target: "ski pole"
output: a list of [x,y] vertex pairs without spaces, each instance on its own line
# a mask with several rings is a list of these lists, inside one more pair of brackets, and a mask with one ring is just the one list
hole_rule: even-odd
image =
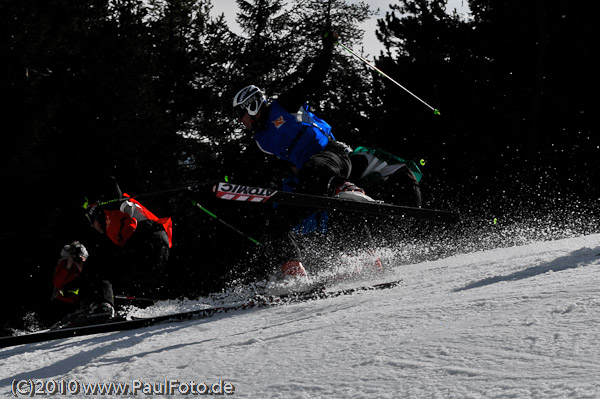
[[104,201],[101,201],[97,203],[90,203],[86,197],[84,203],[82,207],[86,209],[93,206],[103,206],[108,205],[115,202],[121,202],[126,201],[131,198],[137,199],[142,198],[155,196],[188,190],[192,191],[192,188],[195,187],[211,185],[222,181],[222,179],[218,179],[216,180],[212,180],[199,183],[194,183],[187,186],[183,186],[159,191],[144,193],[121,198],[117,198]]
[[232,230],[246,238],[255,244],[262,247],[262,243],[261,243],[255,239],[236,228],[205,208],[196,201],[192,199],[190,199],[193,205],[197,207],[204,212],[213,218]]
[[360,60],[374,70],[384,77],[388,79],[408,93],[425,105],[433,111],[435,115],[440,115],[440,111],[437,109],[431,106],[423,100],[410,91],[405,87],[389,76],[382,71],[370,62],[364,58],[360,56],[354,52],[349,48],[340,42],[338,40],[337,44],[347,51],[352,55]]

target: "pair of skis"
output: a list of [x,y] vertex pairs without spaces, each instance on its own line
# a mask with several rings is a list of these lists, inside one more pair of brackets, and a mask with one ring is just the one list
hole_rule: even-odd
[[245,186],[222,182],[214,186],[213,191],[218,198],[228,200],[255,203],[275,203],[286,205],[300,206],[324,210],[335,210],[377,215],[386,216],[398,216],[444,223],[458,223],[461,219],[461,214],[451,211],[410,207],[385,203],[380,201],[368,202],[351,201],[339,198],[313,195],[282,191],[265,188]]
[[43,342],[64,338],[143,328],[161,323],[208,318],[217,314],[248,309],[272,306],[279,306],[313,300],[331,298],[348,295],[352,295],[359,292],[388,289],[395,287],[400,284],[401,280],[331,291],[322,286],[311,289],[307,291],[274,296],[270,295],[260,295],[240,303],[218,306],[183,312],[145,318],[136,318],[129,320],[117,318],[97,324],[83,325],[75,327],[67,327],[15,336],[0,337],[0,348],[32,343]]

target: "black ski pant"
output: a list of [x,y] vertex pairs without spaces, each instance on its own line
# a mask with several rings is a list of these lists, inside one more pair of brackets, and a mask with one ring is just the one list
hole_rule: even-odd
[[334,194],[334,189],[347,180],[351,173],[352,165],[345,147],[336,141],[330,141],[324,150],[312,156],[299,171],[298,178],[300,185],[296,191],[309,194],[330,196]]

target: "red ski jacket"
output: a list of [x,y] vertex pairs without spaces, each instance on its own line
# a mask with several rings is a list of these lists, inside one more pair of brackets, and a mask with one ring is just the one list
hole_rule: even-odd
[[75,303],[78,299],[78,288],[71,287],[68,290],[67,285],[77,279],[81,273],[81,269],[74,264],[69,270],[66,267],[68,259],[60,260],[55,269],[53,276],[53,284],[55,288],[53,298],[68,303]]
[[148,219],[163,226],[168,238],[170,249],[172,246],[172,222],[171,218],[159,218],[133,198],[126,194],[122,194],[129,199],[121,205],[120,210],[105,210],[106,220],[106,235],[118,246],[123,247],[136,230],[138,221],[146,220]]

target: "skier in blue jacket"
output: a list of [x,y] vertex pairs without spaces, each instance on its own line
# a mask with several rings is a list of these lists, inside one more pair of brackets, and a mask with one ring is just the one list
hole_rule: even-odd
[[[334,41],[338,35],[330,33],[323,36],[323,50],[304,79],[299,83],[269,103],[263,91],[254,85],[246,86],[235,95],[233,103],[238,119],[253,136],[260,149],[289,163],[296,181],[295,191],[311,194],[332,196],[355,201],[373,201],[364,191],[348,180],[352,169],[348,147],[336,141],[331,131],[331,126],[308,110],[306,103],[307,98],[319,89],[325,79],[332,57]],[[284,275],[306,275],[305,269],[299,259],[301,254],[296,250],[296,257],[283,263],[282,270]]]
[[331,131],[331,126],[308,110],[306,101],[310,94],[318,90],[324,80],[331,61],[335,34],[326,34],[323,41],[324,49],[311,70],[301,82],[268,103],[265,94],[255,85],[246,86],[234,96],[233,105],[239,120],[247,130],[253,132],[255,140],[261,150],[288,162],[299,181],[297,191],[310,194],[335,196],[356,201],[371,201],[364,191],[348,181],[351,170],[351,164],[346,146],[336,141]]

